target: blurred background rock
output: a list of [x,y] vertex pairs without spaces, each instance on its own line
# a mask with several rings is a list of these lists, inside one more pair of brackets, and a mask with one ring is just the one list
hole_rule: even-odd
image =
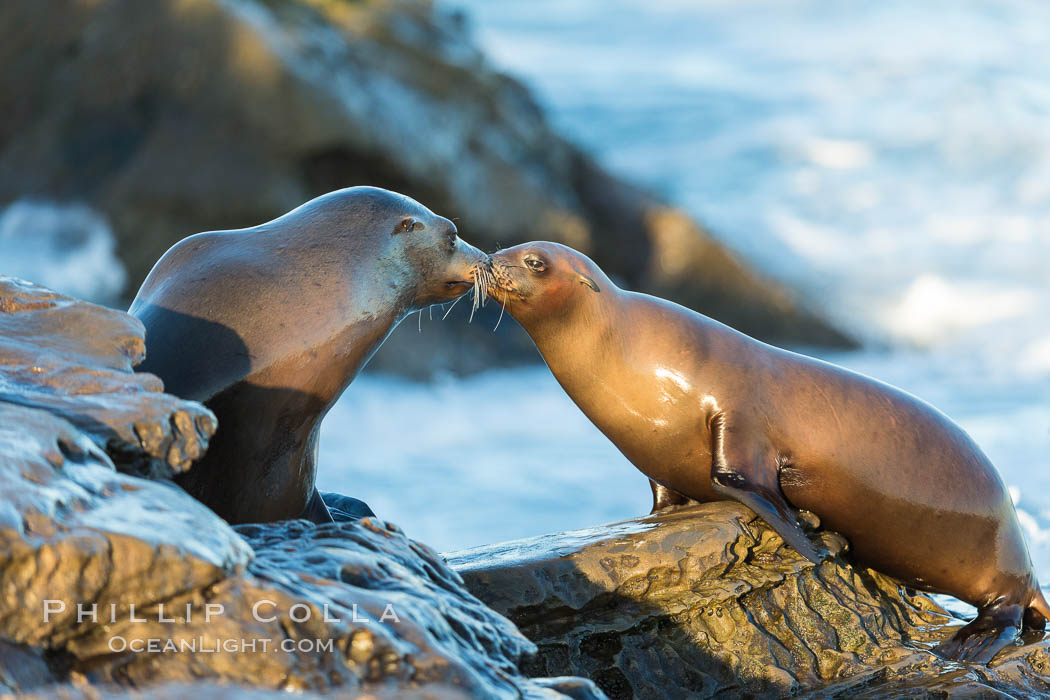
[[[584,251],[627,286],[667,296],[766,339],[791,343],[849,346],[852,340],[801,306],[792,292],[752,272],[682,211],[607,171],[551,128],[529,91],[515,80],[494,70],[473,43],[463,13],[422,0],[167,0],[145,3],[135,0],[9,0],[0,11],[0,203],[20,203],[7,210],[0,235],[39,247],[48,235],[57,258],[72,258],[74,268],[38,282],[114,302],[130,297],[158,257],[178,239],[199,231],[252,226],[275,217],[319,194],[350,185],[371,184],[404,192],[458,223],[464,237],[488,250],[528,240],[557,240]],[[460,322],[428,327],[427,353],[418,353],[407,322],[371,367],[423,377],[438,368],[460,372],[536,358],[535,351],[510,320],[494,342],[460,342],[495,325],[491,308],[474,329]],[[100,276],[98,266],[107,263],[103,227],[108,224],[116,241],[113,251],[127,275]],[[96,282],[69,289],[87,271]]]

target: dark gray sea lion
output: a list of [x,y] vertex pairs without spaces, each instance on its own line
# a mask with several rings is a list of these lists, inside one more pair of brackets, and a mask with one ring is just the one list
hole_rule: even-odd
[[816,514],[825,527],[848,537],[856,561],[893,576],[918,589],[948,594],[977,606],[979,615],[936,650],[945,657],[986,663],[1026,626],[1042,630],[1050,610],[1039,588],[1010,496],[993,466],[969,436],[940,411],[899,389],[834,365],[764,344],[678,304],[617,288],[590,259],[571,249],[554,243],[529,243],[493,254],[488,293],[527,330],[562,387],[590,419],[654,483],[655,508],[689,499],[701,501],[732,499],[749,506],[804,556],[817,563],[829,554],[824,544],[811,541],[800,524],[800,508]]
[[[179,480],[180,485],[231,523],[259,522],[300,517],[329,522],[332,518],[315,488],[318,431],[324,415],[398,323],[410,312],[460,297],[472,287],[473,271],[487,256],[460,239],[453,223],[405,196],[377,188],[355,187],[323,195],[268,223],[248,229],[200,233],[175,244],[152,269],[129,310],[146,326],[147,357],[139,369],[159,375],[169,393],[204,402],[216,415],[220,425],[204,458]],[[363,512],[343,502],[337,509]]]

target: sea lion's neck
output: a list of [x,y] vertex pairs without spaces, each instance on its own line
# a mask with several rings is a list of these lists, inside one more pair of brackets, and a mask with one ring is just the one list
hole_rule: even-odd
[[619,332],[615,310],[623,291],[613,288],[602,290],[602,297],[587,304],[578,306],[568,313],[555,317],[550,317],[525,326],[553,375],[572,397],[576,395],[574,389],[587,385],[608,369],[607,364],[620,361],[616,345]]
[[335,280],[326,287],[311,284],[312,277],[298,277],[305,296],[301,318],[288,321],[284,337],[271,333],[268,346],[253,357],[252,373],[245,379],[254,384],[292,387],[309,395],[327,410],[359,373],[397,325],[410,312],[414,285],[404,282],[405,269],[393,257],[376,254],[369,266],[356,265],[353,258],[320,247],[315,259],[306,266],[319,277]]
[[323,375],[318,375],[314,391],[327,407],[333,404],[362,370],[390,334],[408,312],[397,309],[389,309],[384,313],[361,319],[354,323],[346,326],[333,341],[331,354],[327,359],[328,364]]

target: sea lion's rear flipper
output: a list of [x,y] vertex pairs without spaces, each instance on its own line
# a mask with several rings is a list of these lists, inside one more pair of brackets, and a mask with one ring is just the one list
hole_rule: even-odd
[[713,462],[711,472],[714,489],[721,494],[750,508],[781,536],[790,545],[806,558],[817,564],[832,556],[833,552],[825,544],[811,541],[804,531],[798,512],[789,504],[780,488],[775,450],[759,433],[753,434],[744,426],[728,426],[725,412],[717,412],[709,418],[712,440]]
[[983,664],[988,664],[1000,650],[1012,644],[1022,629],[1023,606],[1017,603],[1007,603],[1000,600],[988,606],[979,609],[977,617],[959,630],[949,639],[933,649],[933,653],[945,659]]
[[649,481],[653,495],[653,504],[651,512],[652,514],[669,507],[685,505],[697,502],[692,499],[680,493],[658,483],[650,479]]
[[1036,582],[1034,589],[1031,602],[1024,612],[1023,623],[1025,629],[1044,630],[1050,620],[1050,606]]

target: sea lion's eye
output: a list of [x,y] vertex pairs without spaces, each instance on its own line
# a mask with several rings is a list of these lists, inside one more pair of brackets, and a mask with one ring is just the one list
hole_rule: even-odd
[[546,265],[541,259],[534,257],[529,257],[524,260],[526,266],[531,270],[535,272],[542,272],[546,269]]
[[399,233],[422,230],[425,226],[422,222],[412,217],[409,217],[402,220],[395,228],[394,233]]

